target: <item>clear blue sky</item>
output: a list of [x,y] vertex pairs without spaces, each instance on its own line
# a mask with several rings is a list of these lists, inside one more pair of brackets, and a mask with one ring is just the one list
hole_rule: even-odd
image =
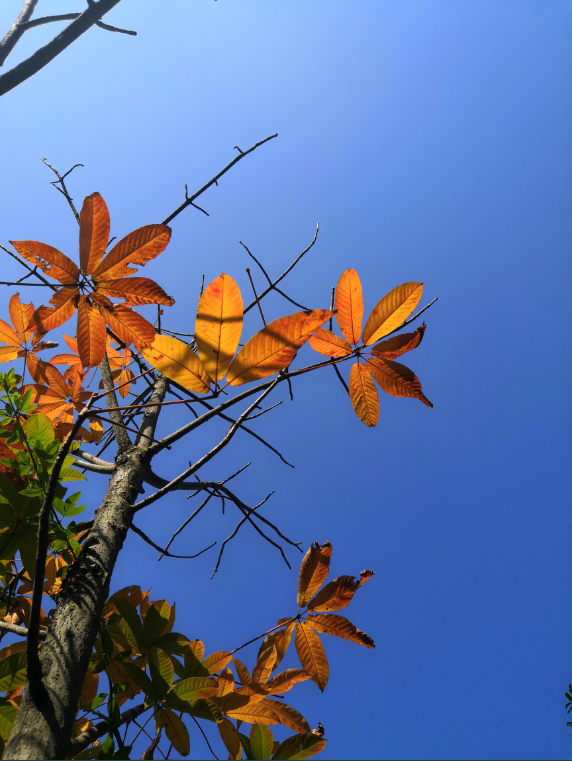
[[[277,131],[280,137],[249,157],[201,199],[210,217],[190,209],[174,221],[172,245],[144,274],[156,278],[176,300],[166,326],[191,333],[202,272],[208,282],[225,270],[249,293],[242,239],[275,275],[311,240],[316,222],[321,222],[318,243],[288,282],[288,292],[300,303],[327,308],[331,287],[345,268],[354,267],[363,279],[367,311],[390,287],[411,280],[426,282],[425,303],[437,295],[422,346],[406,358],[435,407],[383,395],[379,426],[371,431],[359,423],[330,368],[295,384],[295,399],[259,421],[257,426],[296,466],[293,471],[244,434],[203,475],[220,479],[251,459],[253,464],[235,489],[252,504],[276,488],[266,514],[297,540],[332,541],[334,576],[373,567],[377,576],[358,594],[347,615],[377,641],[374,652],[329,637],[326,643],[333,675],[323,697],[312,683],[293,691],[293,702],[314,726],[322,720],[330,740],[325,758],[471,759],[570,758],[572,747],[562,695],[572,679],[570,583],[570,401],[571,5],[563,0],[363,0],[353,1],[172,0],[166,3],[124,0],[105,21],[139,31],[135,38],[92,30],[34,78],[2,98],[1,239],[41,239],[75,256],[78,230],[40,157],[63,169],[82,161],[68,184],[76,200],[97,189],[109,203],[114,236],[162,219],[182,201],[184,184],[196,190],[242,149]],[[156,552],[130,535],[113,583],[152,585],[152,597],[178,601],[177,628],[213,650],[235,647],[295,610],[296,571],[288,572],[275,550],[246,528],[229,548],[219,575],[209,582],[215,550],[194,561],[156,561]],[[237,517],[215,508],[175,545],[183,555],[230,534]],[[165,541],[193,505],[180,496],[149,508],[139,523],[160,542]],[[200,456],[224,429],[217,427],[169,453],[158,470],[171,477]],[[53,25],[28,32],[12,65],[57,31]],[[76,2],[41,0],[39,15],[79,10]],[[85,492],[93,510],[105,486],[94,474]],[[10,0],[0,10],[3,30],[16,16],[21,2]],[[277,296],[266,303],[267,315],[277,318],[290,310]],[[202,739],[192,726],[192,758],[207,757]],[[5,257],[2,276],[22,275]],[[180,411],[165,418],[164,431],[185,416]],[[254,311],[249,314],[249,333],[261,327]]]

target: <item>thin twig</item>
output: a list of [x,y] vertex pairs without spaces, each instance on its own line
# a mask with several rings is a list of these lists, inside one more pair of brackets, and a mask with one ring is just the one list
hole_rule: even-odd
[[174,533],[167,544],[165,550],[161,550],[161,548],[156,548],[162,553],[158,560],[159,562],[164,555],[168,555],[167,551],[176,537],[181,533],[184,529],[202,510],[208,503],[213,495],[211,492],[208,496],[188,519],[186,519],[183,523]]
[[[17,635],[23,637],[27,637],[28,633],[28,629],[26,627],[8,623],[0,620],[0,629]],[[38,634],[39,639],[43,640],[46,636],[46,632],[40,630]]]
[[213,757],[218,761],[219,761],[218,757],[216,755],[213,750],[205,733],[201,726],[194,716],[191,716],[191,717],[199,729]]
[[246,267],[246,271],[248,275],[256,302],[258,306],[262,321],[263,321],[265,328],[267,324],[264,317],[259,299],[258,298],[256,291],[251,274],[250,269]]
[[[73,202],[73,200],[66,188],[64,180],[73,170],[79,166],[83,166],[83,164],[76,164],[69,169],[64,175],[60,175],[58,171],[44,158],[40,160],[51,169],[55,173],[59,180],[49,183],[51,184],[64,195],[70,206],[79,226],[80,223],[80,218]],[[59,183],[62,187],[60,188],[56,187]]]
[[268,282],[271,289],[276,291],[291,303],[303,310],[309,309],[295,301],[272,283],[272,281],[265,269],[258,259],[254,256],[246,245],[241,241],[238,242],[244,247],[248,254],[255,262],[259,267],[266,278]]
[[146,534],[133,524],[131,524],[131,529],[153,548],[162,553],[161,557],[166,556],[179,559],[193,559],[199,556],[216,545],[216,541],[212,544],[198,553],[190,556],[184,556],[172,554],[167,551],[167,549],[163,549],[149,538]]
[[282,622],[269,630],[234,649],[228,654],[232,655],[240,650],[264,637],[282,627],[287,627],[291,623],[296,620],[297,620],[297,616],[287,621]]

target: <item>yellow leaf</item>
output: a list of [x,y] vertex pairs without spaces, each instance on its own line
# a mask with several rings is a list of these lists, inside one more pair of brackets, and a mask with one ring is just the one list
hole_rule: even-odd
[[190,741],[188,732],[186,727],[182,720],[174,713],[170,709],[166,708],[157,713],[155,717],[157,725],[164,727],[167,737],[177,752],[184,756],[188,755],[190,751]]
[[240,681],[243,685],[248,684],[252,681],[250,674],[246,666],[238,659],[233,656],[232,659],[234,665],[237,672],[238,677]]
[[217,651],[206,658],[202,663],[203,668],[210,674],[214,674],[223,669],[230,663],[231,655],[225,651]]
[[284,702],[271,699],[266,699],[261,703],[268,708],[269,706],[279,720],[281,724],[299,732],[309,731],[310,728],[305,718],[296,710]]
[[383,391],[393,396],[415,398],[421,401],[428,407],[433,407],[433,404],[423,395],[421,384],[415,374],[407,367],[399,363],[379,358],[371,358],[366,361],[368,369]]
[[310,336],[309,343],[312,348],[323,355],[333,357],[339,357],[351,354],[352,349],[349,343],[329,330],[321,328],[316,331],[315,336]]
[[282,723],[271,707],[266,705],[266,701],[250,703],[225,712],[229,718],[235,719],[252,724],[260,721],[268,725],[270,725]]
[[341,276],[336,288],[335,297],[336,320],[344,336],[348,342],[355,345],[359,340],[363,315],[363,300],[361,283],[357,271],[348,268]]
[[308,624],[321,633],[325,633],[336,636],[349,641],[357,643],[369,648],[374,648],[375,646],[372,638],[364,632],[356,628],[354,624],[344,617],[339,615],[329,615],[317,614],[315,615],[309,615],[306,620]]
[[297,604],[300,606],[304,606],[320,587],[327,577],[329,570],[330,561],[332,552],[332,546],[328,541],[321,546],[316,542],[314,542],[304,557],[300,567],[298,587]]
[[280,693],[289,691],[295,684],[309,679],[311,675],[302,669],[288,669],[274,677],[266,683],[266,687],[270,690],[269,695],[279,694]]
[[141,352],[146,361],[158,370],[166,377],[175,381],[189,390],[205,394],[209,389],[209,380],[197,355],[182,342],[177,339],[163,335],[156,335],[151,347],[144,347]]
[[329,674],[329,668],[325,652],[319,638],[308,624],[300,622],[296,628],[295,643],[296,650],[302,666],[305,670],[311,674],[312,681],[317,684],[321,691],[323,692],[327,683]]
[[369,427],[376,427],[379,417],[379,403],[377,390],[369,373],[365,366],[359,362],[352,366],[350,373],[349,386],[349,393],[351,402],[355,412],[359,419]]
[[207,286],[200,298],[195,325],[195,338],[200,359],[208,376],[214,381],[221,380],[228,368],[238,346],[242,330],[243,320],[243,301],[237,284],[230,276],[223,273]]
[[275,320],[260,331],[248,341],[231,363],[227,376],[228,383],[233,387],[269,376],[289,366],[301,346],[332,316],[333,312],[326,310],[303,311]]
[[362,338],[365,345],[370,345],[399,327],[408,317],[420,301],[423,290],[423,284],[413,282],[403,284],[393,289],[380,300],[372,311],[365,325]]
[[252,676],[252,681],[256,683],[265,683],[268,679],[273,669],[273,667],[277,657],[277,650],[275,646],[271,645],[259,655],[256,663],[253,669]]

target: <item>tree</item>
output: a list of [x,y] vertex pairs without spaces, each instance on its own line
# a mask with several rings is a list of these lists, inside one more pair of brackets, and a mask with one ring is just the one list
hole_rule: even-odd
[[[165,555],[171,555],[133,524],[136,513],[177,489],[207,496],[190,520],[213,497],[236,506],[241,520],[219,551],[215,574],[226,546],[247,521],[287,559],[280,542],[296,546],[277,527],[248,505],[222,481],[201,481],[198,471],[228,445],[239,428],[261,440],[245,423],[266,412],[259,407],[278,385],[331,365],[339,377],[360,420],[374,427],[378,418],[377,383],[387,394],[417,398],[430,406],[414,373],[394,360],[420,344],[426,327],[390,338],[431,306],[410,317],[423,295],[421,283],[404,283],[381,298],[361,330],[363,307],[359,277],[351,268],[342,273],[329,308],[309,310],[293,301],[299,311],[266,323],[262,301],[273,290],[292,300],[277,286],[316,242],[319,234],[275,282],[249,251],[269,284],[255,299],[245,307],[234,279],[224,273],[201,292],[193,334],[163,328],[163,311],[174,301],[156,282],[133,273],[163,252],[172,234],[168,224],[195,201],[238,162],[277,135],[272,135],[238,156],[159,224],[145,226],[123,237],[108,253],[109,213],[98,192],[87,197],[79,214],[64,182],[72,170],[58,176],[53,185],[64,195],[80,227],[79,264],[43,242],[14,241],[17,254],[5,248],[29,273],[13,287],[31,284],[54,291],[49,303],[36,309],[13,294],[9,309],[13,325],[3,324],[4,361],[23,360],[33,384],[12,372],[4,375],[3,468],[2,485],[5,630],[26,635],[26,651],[11,645],[0,656],[6,694],[2,717],[10,734],[5,754],[11,758],[59,758],[82,749],[104,733],[108,738],[92,752],[102,758],[129,757],[117,729],[153,706],[156,724],[182,755],[187,751],[187,730],[175,711],[216,723],[232,756],[287,758],[308,757],[323,747],[322,731],[313,734],[300,715],[269,697],[309,677],[324,689],[328,665],[317,633],[330,633],[369,647],[373,641],[344,618],[329,612],[343,609],[372,572],[364,571],[359,580],[343,575],[318,591],[327,576],[331,546],[313,544],[302,563],[297,603],[301,609],[252,641],[265,637],[251,676],[239,660],[233,660],[240,689],[229,669],[231,653],[216,653],[204,660],[201,644],[172,631],[174,614],[164,601],[151,602],[136,586],[110,594],[112,571],[129,529]],[[152,471],[153,458],[217,417],[231,424],[225,437],[171,482]],[[112,478],[95,520],[77,524],[79,493],[68,496],[61,482],[82,478],[77,468]],[[41,360],[37,353],[52,348],[44,338],[77,314],[76,338],[67,338],[72,353]],[[182,404],[196,417],[158,441],[154,436],[163,407]],[[108,675],[107,716],[98,726],[75,724],[79,704],[96,717],[100,705],[95,677],[102,671]],[[294,632],[302,669],[270,679]],[[239,349],[243,314],[257,307],[264,327]],[[283,723],[299,733],[275,750],[268,725]],[[305,343],[326,358],[292,370],[298,352]],[[70,25],[69,29],[91,10],[91,24],[116,3],[101,0]],[[157,304],[157,320],[153,326],[132,307]],[[147,387],[129,404],[120,401],[139,378]],[[241,735],[228,719],[254,723],[250,736]],[[119,706],[143,693],[146,701],[120,715]],[[355,358],[347,386],[337,366]],[[86,390],[95,382],[91,369],[100,374],[103,393]],[[116,446],[115,462],[102,459],[103,449]],[[237,418],[229,416],[230,407],[245,402],[246,407]],[[157,490],[148,497],[138,498],[144,482]],[[42,600],[54,600],[54,610],[43,613]],[[334,315],[344,338],[331,332]],[[97,456],[83,446],[101,442]],[[70,736],[85,726],[84,734],[70,743]],[[231,397],[227,394],[238,386],[247,387]],[[18,708],[18,693],[28,683]],[[69,365],[62,375],[55,366]],[[34,11],[34,1],[23,12]]]

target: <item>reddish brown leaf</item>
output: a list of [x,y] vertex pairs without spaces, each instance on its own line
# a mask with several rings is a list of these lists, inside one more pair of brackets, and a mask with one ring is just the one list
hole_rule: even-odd
[[108,244],[110,229],[110,221],[108,209],[104,200],[97,191],[85,198],[80,215],[79,255],[81,271],[89,276],[99,264],[104,254]]
[[311,674],[311,679],[320,689],[323,692],[327,683],[329,674],[329,668],[325,652],[319,638],[307,623],[299,622],[296,628],[295,641],[296,650],[302,666],[307,672]]
[[80,275],[80,271],[76,264],[65,255],[53,247],[37,241],[10,241],[21,256],[31,263],[38,267],[47,275],[63,284],[72,284],[77,282]]
[[355,345],[359,340],[363,315],[363,300],[361,283],[357,271],[348,268],[341,276],[335,291],[335,299],[336,319],[343,334],[348,342]]
[[417,328],[413,333],[401,334],[378,344],[371,349],[372,354],[386,360],[393,360],[405,353],[414,349],[421,343],[426,327],[425,322],[423,325]]
[[359,419],[369,427],[376,427],[379,417],[379,407],[378,394],[369,372],[363,364],[358,362],[352,366],[350,373],[349,386],[349,393],[351,402],[355,412]]
[[317,614],[318,615],[309,615],[306,620],[308,624],[320,633],[324,633],[340,637],[349,641],[357,643],[369,648],[375,648],[373,640],[364,632],[356,628],[349,620],[342,616]]
[[407,397],[419,399],[427,406],[432,408],[433,404],[423,394],[421,385],[416,375],[407,367],[399,363],[392,361],[387,361],[380,358],[369,358],[366,363],[371,374],[383,390],[390,395],[398,397]]
[[327,541],[321,547],[318,542],[314,542],[309,549],[303,559],[300,567],[298,587],[297,602],[299,606],[305,605],[310,598],[315,594],[327,577],[329,570],[330,561],[332,552],[332,545]]
[[120,304],[109,307],[104,306],[102,309],[102,315],[106,323],[122,342],[128,345],[132,343],[135,345],[136,349],[141,350],[143,346],[152,344],[156,335],[155,330],[151,324],[140,315],[126,305]]
[[105,356],[106,340],[106,332],[105,323],[98,308],[89,302],[85,296],[81,294],[78,304],[77,337],[79,354],[83,367],[91,368],[99,365]]
[[339,577],[326,585],[308,604],[308,610],[323,611],[329,611],[343,609],[349,604],[358,588],[374,574],[370,571],[363,571],[360,580],[348,575]]
[[93,280],[98,281],[108,281],[131,275],[138,271],[132,265],[144,265],[159,255],[165,249],[169,242],[172,230],[163,224],[144,226],[130,233],[117,243],[93,272]]
[[99,282],[97,288],[98,292],[112,298],[123,298],[125,302],[131,305],[137,305],[158,304],[172,306],[175,302],[156,282],[148,278],[140,277],[126,277],[114,280]]
[[346,340],[325,329],[318,329],[315,336],[310,336],[309,343],[312,348],[321,354],[326,356],[337,357],[346,356],[352,353],[352,348]]
[[56,292],[49,302],[53,307],[40,306],[35,312],[31,320],[29,327],[36,332],[45,333],[62,325],[74,314],[77,304],[78,288],[73,288],[63,287]]
[[300,311],[286,317],[275,320],[250,339],[233,360],[228,371],[227,380],[231,386],[237,386],[269,376],[289,366],[299,349],[309,338],[322,325],[332,316],[333,312],[326,310]]
[[423,290],[423,284],[414,282],[403,284],[395,288],[383,297],[376,305],[369,316],[363,331],[363,341],[365,345],[370,345],[399,327],[411,313],[421,298]]

